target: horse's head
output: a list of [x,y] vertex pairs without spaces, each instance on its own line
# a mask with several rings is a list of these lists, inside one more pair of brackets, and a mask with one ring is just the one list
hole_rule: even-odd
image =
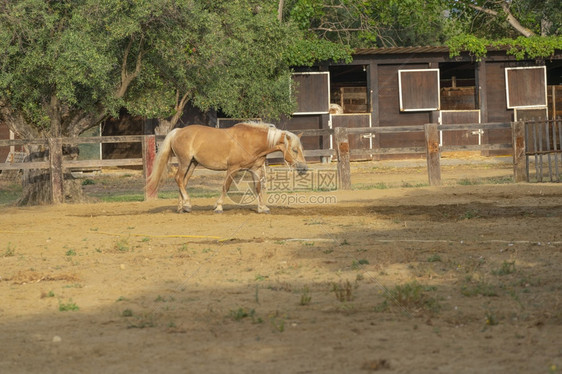
[[308,169],[303,153],[303,148],[301,143],[300,138],[302,134],[296,135],[288,131],[284,131],[280,141],[281,149],[284,159],[291,167],[295,167],[300,175],[303,175],[307,173]]

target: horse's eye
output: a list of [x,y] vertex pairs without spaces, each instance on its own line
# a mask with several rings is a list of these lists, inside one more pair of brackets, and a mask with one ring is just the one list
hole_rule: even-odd
[[297,148],[293,148],[292,150],[294,153],[298,153],[298,152]]

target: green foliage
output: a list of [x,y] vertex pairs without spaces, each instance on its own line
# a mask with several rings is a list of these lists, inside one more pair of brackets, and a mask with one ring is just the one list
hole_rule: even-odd
[[553,57],[555,50],[562,50],[562,36],[542,37],[536,36],[527,38],[521,36],[515,39],[509,39],[505,38],[497,41],[492,45],[501,46],[508,46],[507,54],[514,55],[519,60],[527,58],[532,59]]
[[302,31],[295,22],[278,22],[276,3],[247,0],[220,1],[166,0],[109,0],[101,2],[96,0],[62,1],[21,0],[4,4],[0,17],[0,106],[9,109],[11,116],[0,117],[19,133],[28,136],[76,135],[97,124],[109,114],[116,115],[123,106],[131,113],[151,118],[167,118],[178,110],[181,98],[204,110],[212,108],[220,109],[228,116],[274,118],[292,112],[294,103],[290,95],[290,82],[291,65],[309,65],[320,60],[349,60],[350,50],[326,41],[320,41],[310,33]]
[[461,52],[466,51],[470,53],[475,56],[476,60],[479,61],[487,54],[487,48],[491,45],[491,41],[487,39],[477,37],[473,35],[466,34],[462,34],[453,37],[448,40],[445,44],[449,47],[450,53],[450,57],[458,56]]
[[536,36],[527,38],[520,36],[515,39],[505,38],[494,40],[484,38],[480,38],[474,35],[462,34],[451,38],[446,43],[450,50],[450,57],[458,56],[461,52],[466,51],[475,56],[477,62],[487,55],[488,50],[499,49],[506,49],[508,54],[515,56],[517,60],[529,59],[546,58],[553,56],[556,50],[562,49],[562,37],[557,36],[547,37],[540,37]]

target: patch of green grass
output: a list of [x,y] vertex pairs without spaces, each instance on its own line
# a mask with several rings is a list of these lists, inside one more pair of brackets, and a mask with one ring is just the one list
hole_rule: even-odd
[[15,254],[15,248],[13,247],[11,242],[8,242],[7,247],[4,252],[3,251],[2,257],[13,257]]
[[352,262],[351,269],[356,270],[360,268],[362,266],[360,265],[365,265],[369,264],[369,261],[365,259],[361,259],[357,260],[353,260]]
[[384,294],[385,301],[376,309],[382,311],[390,309],[392,305],[411,311],[419,311],[423,310],[432,313],[436,313],[440,311],[441,307],[437,299],[427,294],[428,292],[437,290],[433,287],[424,286],[415,281],[396,286],[392,289],[387,290]]
[[79,283],[73,283],[75,284],[71,284],[63,286],[63,288],[84,288],[82,287],[84,286]]
[[127,238],[122,238],[115,242],[114,246],[114,250],[121,252],[126,252],[130,250],[130,247]]
[[79,309],[78,305],[76,303],[72,302],[72,299],[70,299],[68,303],[65,303],[59,302],[59,311],[63,312],[68,311],[78,311]]
[[441,258],[439,254],[434,254],[429,257],[428,256],[427,262],[442,262]]
[[495,312],[490,310],[489,310],[485,312],[485,324],[488,326],[494,326],[499,324],[499,320]]
[[270,321],[272,325],[276,331],[281,333],[284,332],[285,324],[285,320],[282,318],[271,317]]
[[378,182],[380,183],[370,184],[357,184],[353,186],[354,191],[355,190],[371,190],[376,189],[381,190],[390,188],[387,184],[383,182]]
[[155,327],[156,326],[154,314],[150,313],[144,313],[140,315],[134,315],[131,310],[131,316],[135,316],[135,321],[127,326],[127,328],[137,328],[142,329],[146,328]]
[[477,180],[465,178],[462,179],[458,180],[457,184],[465,186],[468,186],[480,184],[482,183]]
[[167,297],[159,295],[158,295],[154,301],[157,302],[171,302],[175,300],[176,299],[172,296]]
[[355,287],[347,280],[342,283],[341,281],[338,283],[333,282],[332,285],[331,290],[336,297],[338,301],[343,302],[348,302],[354,300],[353,289],[359,287],[356,283]]
[[309,288],[305,286],[302,290],[299,304],[303,306],[305,305],[309,305],[311,301],[311,297],[312,298],[310,294]]
[[474,179],[464,178],[457,181],[457,184],[465,186],[477,185],[488,184],[508,184],[513,183],[513,177],[509,176],[501,176],[499,177],[478,178]]
[[255,310],[253,309],[248,310],[244,308],[240,307],[236,309],[230,311],[228,316],[234,321],[241,321],[247,318],[251,319],[253,323],[261,323],[263,322],[262,318],[257,316]]
[[508,275],[514,273],[516,270],[515,265],[515,261],[510,262],[504,261],[500,267],[501,268],[496,269],[492,271],[492,274],[500,276]]
[[51,291],[44,293],[46,292],[42,292],[41,294],[41,298],[51,298],[55,297],[55,295],[53,291],[51,289]]
[[476,210],[467,210],[461,217],[461,219],[467,219],[479,218],[479,212]]
[[461,288],[461,294],[468,297],[472,297],[480,295],[487,297],[493,297],[498,296],[498,293],[496,287],[488,283],[484,282],[478,282],[474,284],[464,284]]
[[408,182],[402,182],[401,187],[404,188],[415,188],[426,187],[430,185],[427,183],[418,183],[412,184]]
[[133,311],[130,309],[126,309],[122,312],[121,316],[124,317],[132,317],[133,315]]
[[509,184],[514,183],[514,181],[512,176],[501,176],[499,177],[493,177],[487,178],[485,179],[487,184]]
[[68,256],[76,256],[77,254],[75,250],[74,249],[70,249],[66,251],[65,255]]

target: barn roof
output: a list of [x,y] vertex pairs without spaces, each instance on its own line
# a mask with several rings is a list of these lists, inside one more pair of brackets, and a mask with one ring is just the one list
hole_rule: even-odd
[[449,53],[449,48],[445,46],[413,46],[411,47],[394,47],[372,48],[361,48],[355,49],[354,54],[357,55],[366,55],[397,54],[403,54],[426,53]]
[[[402,47],[360,48],[355,49],[353,53],[355,55],[386,55],[409,54],[436,53],[449,53],[450,51],[449,47],[445,46],[410,46],[408,47]],[[507,46],[487,46],[487,52],[500,51],[507,52],[510,48]],[[554,54],[558,59],[562,55],[562,50],[557,49]]]

